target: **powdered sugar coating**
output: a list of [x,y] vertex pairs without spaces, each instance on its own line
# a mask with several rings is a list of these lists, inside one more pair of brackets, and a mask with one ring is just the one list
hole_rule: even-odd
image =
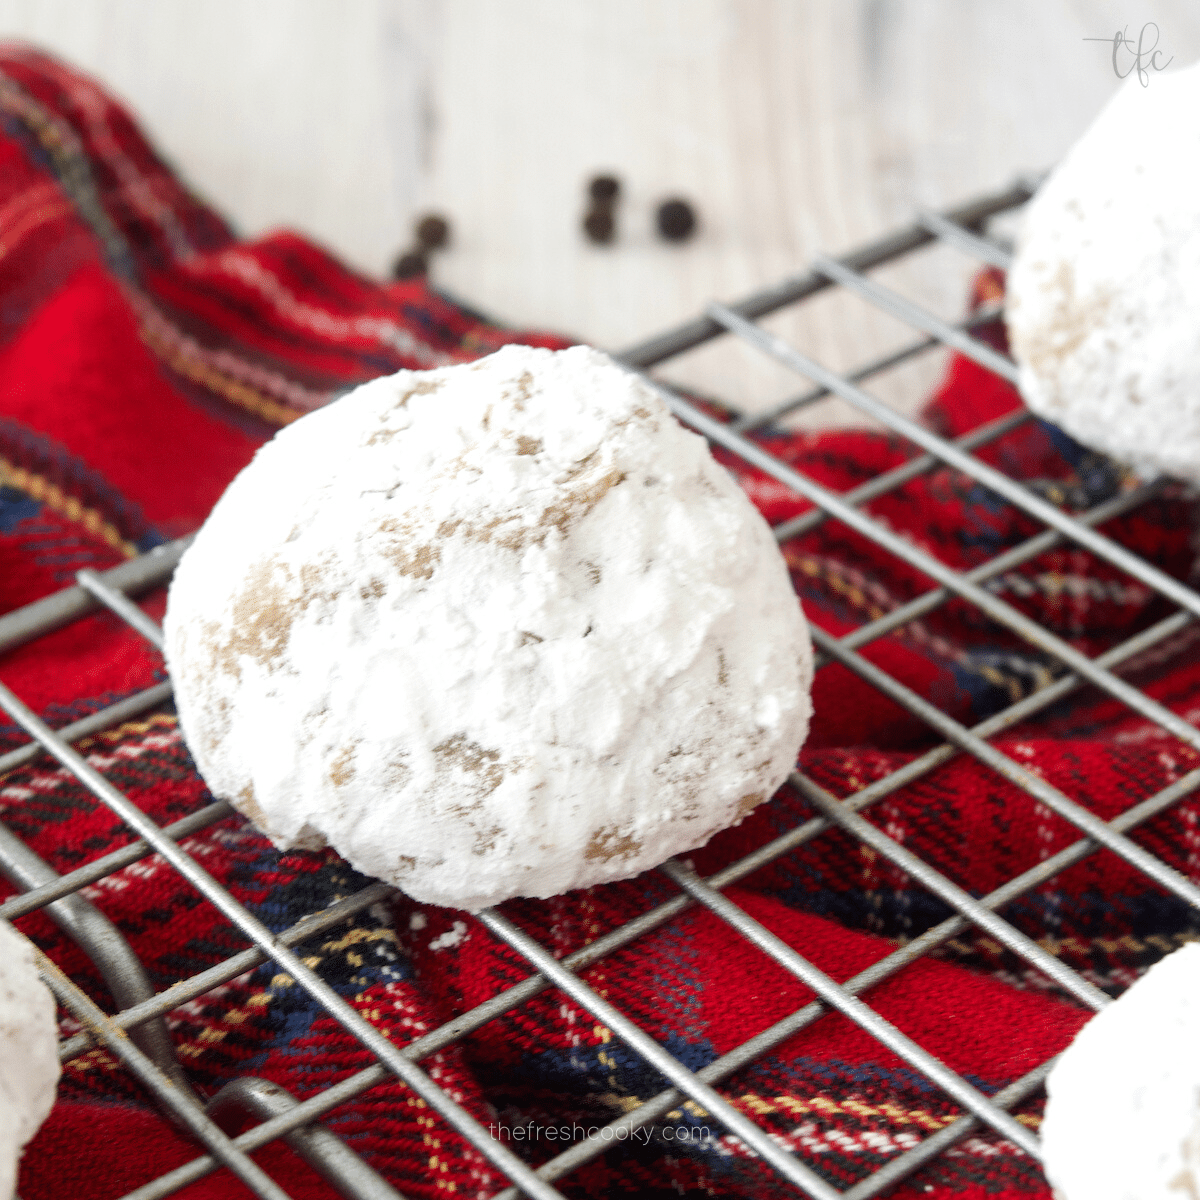
[[1200,148],[1200,63],[1186,69],[1153,76],[1145,88],[1132,75],[1039,191],[1026,211],[1008,284],[1007,320],[1014,355],[1020,366],[1020,389],[1030,408],[1084,443],[1153,476],[1162,473],[1200,482],[1200,199],[1196,185]]
[[582,346],[557,353],[512,345],[474,364],[379,379],[279,432],[230,486],[181,562],[171,588],[164,630],[183,734],[209,787],[248,814],[280,847],[331,845],[363,872],[394,882],[418,900],[475,910],[514,895],[544,896],[633,874],[701,844],[772,794],[790,771],[808,727],[812,656],[805,620],[768,526],[699,438],[679,427],[657,395],[600,353]]
[[13,1195],[20,1152],[44,1122],[54,1104],[60,1069],[58,1054],[56,1009],[53,997],[38,976],[32,945],[6,922],[0,920],[0,1198]]
[[1047,1082],[1048,1102],[1041,1131],[1046,1175],[1064,1200],[1175,1200],[1200,1194],[1200,944],[1190,943],[1160,961],[1114,1003],[1087,1023],[1055,1066]]

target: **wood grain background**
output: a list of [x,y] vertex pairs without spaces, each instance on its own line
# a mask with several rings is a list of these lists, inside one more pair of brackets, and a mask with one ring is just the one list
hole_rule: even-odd
[[[695,313],[712,298],[731,299],[797,271],[817,251],[839,252],[909,219],[916,205],[945,206],[1055,162],[1117,86],[1109,46],[1083,40],[1157,22],[1163,56],[1182,66],[1200,57],[1200,2],[1184,0],[603,0],[153,0],[0,0],[0,35],[36,42],[93,72],[131,104],[162,149],[193,184],[250,235],[284,224],[303,229],[367,273],[384,274],[419,212],[436,207],[454,222],[454,245],[435,262],[434,281],[505,322],[554,328],[617,351]],[[831,366],[845,367],[903,339],[896,324],[847,300],[816,303],[774,325]],[[796,380],[724,342],[672,363],[663,373],[754,409],[797,389]],[[947,316],[959,315],[970,265],[951,251],[936,251],[885,275]],[[616,244],[597,249],[579,235],[586,179],[599,168],[616,172],[625,183]],[[701,215],[700,233],[684,246],[665,245],[652,234],[654,205],[675,193],[691,199]],[[941,366],[927,359],[878,384],[881,396],[911,409]],[[809,412],[813,424],[850,419],[835,401]]]

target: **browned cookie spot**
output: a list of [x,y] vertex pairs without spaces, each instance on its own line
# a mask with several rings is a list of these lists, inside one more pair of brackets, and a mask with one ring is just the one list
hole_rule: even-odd
[[[476,543],[492,543],[518,553],[530,546],[543,546],[551,530],[557,529],[565,534],[573,524],[588,514],[610,490],[627,477],[614,467],[602,475],[569,491],[560,499],[545,508],[533,524],[528,524],[521,513],[509,513],[478,524],[469,524],[460,519],[445,520],[438,526],[438,536],[445,538],[457,533]],[[584,464],[579,464],[566,478],[578,478],[586,469]],[[594,459],[594,453],[584,463]],[[437,554],[436,548],[427,548]]]
[[240,659],[243,655],[269,669],[273,668],[285,654],[294,621],[312,599],[308,596],[293,597],[286,585],[294,580],[291,571],[276,556],[256,561],[247,572],[244,585],[233,601],[231,619],[224,644],[214,647],[215,665],[224,673],[241,678]]
[[735,820],[741,820],[756,808],[765,798],[764,793],[760,792],[744,794],[739,800],[735,812]]
[[504,768],[499,764],[500,750],[485,748],[467,738],[466,733],[458,733],[438,744],[432,751],[444,767],[456,767],[463,772],[477,777],[486,793],[494,791],[505,778]]
[[1077,298],[1074,270],[1070,262],[1062,261],[1053,276],[1041,286],[1054,300],[1054,315],[1034,331],[1015,336],[1017,354],[1041,377],[1055,374],[1063,362],[1102,324],[1112,302],[1112,295],[1101,292],[1085,303]]
[[323,562],[318,564],[306,563],[300,566],[300,580],[306,603],[316,599],[331,603],[335,602],[340,594],[340,588],[329,590],[323,588],[327,580],[328,570],[332,565],[332,559],[327,557]]
[[592,861],[609,861],[615,858],[630,858],[642,851],[642,842],[631,834],[624,834],[615,826],[607,826],[596,830],[591,837],[584,852],[585,859]]
[[626,475],[613,467],[597,479],[569,492],[559,501],[547,507],[541,515],[539,526],[545,529],[555,527],[565,534],[569,527],[592,511],[611,489],[623,481]]
[[499,838],[504,830],[498,825],[493,825],[477,832],[472,845],[472,854],[481,857],[494,850]]
[[261,829],[267,829],[267,823],[265,815],[261,807],[257,802],[252,783],[248,783],[238,794],[235,801],[235,808]]
[[209,643],[212,668],[241,679],[240,657],[244,655],[272,671],[285,655],[295,620],[317,601],[333,604],[341,591],[325,587],[330,560],[314,564],[306,564],[300,568],[300,595],[291,594],[296,580],[290,568],[276,555],[256,561],[248,570],[242,589],[233,599],[230,623],[222,644],[219,623],[205,623],[204,630]]
[[331,762],[329,770],[329,779],[335,787],[344,787],[352,781],[356,774],[356,769],[354,763],[357,748],[361,743],[361,739],[356,739],[340,749]]
[[525,408],[525,403],[532,395],[534,379],[532,373],[528,371],[524,371],[515,382],[514,390],[506,393],[506,398],[510,399],[514,409],[518,412],[523,412]]
[[[430,394],[439,390],[442,385],[443,380],[422,380],[403,392],[393,406],[393,411],[404,409],[413,395]],[[366,440],[365,446],[373,446],[388,442],[405,432],[405,427],[393,427],[386,424],[387,418],[385,414],[380,416],[380,421],[384,423],[382,428],[374,431]]]
[[378,533],[394,536],[380,548],[380,552],[393,564],[400,575],[426,580],[430,579],[441,557],[440,550],[433,544],[413,545],[413,529],[394,518],[387,518],[379,526]]
[[728,686],[729,681],[728,666],[726,658],[722,649],[718,649],[716,653],[718,667],[717,678],[718,686],[724,688]]
[[415,395],[423,395],[435,393],[440,389],[443,383],[441,379],[433,380],[425,379],[419,381],[404,391],[397,401],[394,407],[397,409],[405,407],[410,399]]

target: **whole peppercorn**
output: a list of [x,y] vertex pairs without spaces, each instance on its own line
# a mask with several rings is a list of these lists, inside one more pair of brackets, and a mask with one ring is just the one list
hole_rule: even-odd
[[434,251],[445,247],[450,239],[450,225],[448,219],[437,213],[427,213],[414,224],[414,243],[397,258],[392,267],[392,278],[404,279],[427,274],[429,255]]
[[583,221],[583,227],[588,239],[598,244],[606,244],[612,241],[615,233],[615,222],[611,211],[606,208],[595,208],[587,213]]
[[600,205],[612,205],[617,199],[620,192],[620,182],[615,176],[605,174],[594,176],[589,184],[589,194],[593,202]]
[[432,213],[426,215],[419,220],[415,227],[415,235],[418,244],[426,249],[432,250],[444,247],[448,242],[450,234],[450,227],[448,222],[441,214]]
[[591,242],[598,244],[608,244],[614,240],[616,232],[616,209],[621,189],[619,180],[612,174],[599,174],[592,177],[587,186],[589,208],[582,220],[583,233]]
[[662,203],[657,210],[656,218],[658,231],[664,239],[672,241],[683,241],[689,238],[695,230],[697,222],[695,213],[690,203],[680,198],[672,198]]
[[428,268],[427,260],[422,252],[410,250],[399,256],[392,267],[392,277],[398,279],[403,279],[425,274]]

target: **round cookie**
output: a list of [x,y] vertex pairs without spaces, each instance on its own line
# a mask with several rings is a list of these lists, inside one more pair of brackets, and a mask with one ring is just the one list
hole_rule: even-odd
[[37,974],[32,945],[6,922],[0,920],[0,1198],[13,1195],[17,1166],[22,1148],[33,1137],[53,1107],[60,1070],[58,1054],[56,1007],[52,996]]
[[1080,1032],[1055,1065],[1047,1081],[1048,1100],[1041,1132],[1046,1174],[1061,1200],[1166,1200],[1200,1194],[1200,944],[1191,943],[1161,960],[1109,1007],[1094,1017]]
[[1131,76],[1027,206],[1008,283],[1007,322],[1022,395],[1032,410],[1088,446],[1131,465],[1147,476],[1165,474],[1200,483],[1200,200],[1195,186],[1200,165],[1200,64],[1152,77],[1144,88]]
[[807,730],[813,655],[803,615],[768,525],[699,438],[680,427],[651,388],[586,346],[555,352],[510,345],[477,363],[378,379],[280,431],[232,483],[180,563],[170,591],[163,633],[183,732],[204,779],[283,848],[332,846],[358,869],[396,884],[418,900],[476,910],[515,895],[547,896],[637,873],[703,843],[774,793],[791,770]]

